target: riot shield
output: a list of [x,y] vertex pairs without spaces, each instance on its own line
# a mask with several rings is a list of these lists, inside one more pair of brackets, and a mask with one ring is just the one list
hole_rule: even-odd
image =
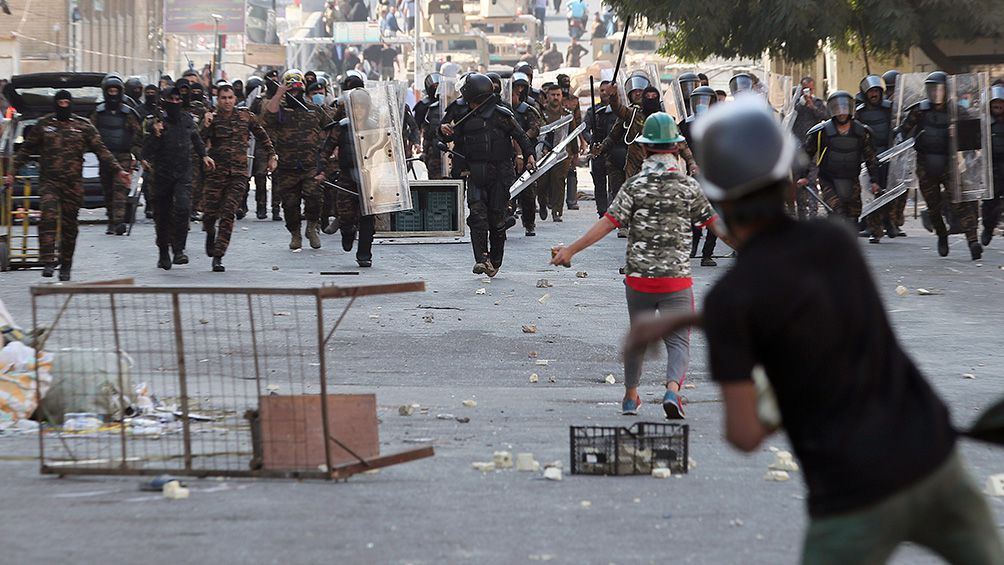
[[500,103],[506,106],[511,106],[512,102],[512,78],[502,78],[501,81]]
[[948,101],[950,120],[949,139],[952,161],[950,174],[953,203],[969,202],[993,198],[989,152],[990,145],[989,82],[987,73],[971,73],[948,76]]
[[[437,90],[437,96],[439,100],[440,119],[444,117],[447,109],[452,103],[460,97],[459,87],[461,83],[459,78],[455,77],[442,77]],[[453,155],[444,151],[441,158],[442,168],[441,175],[445,178],[449,177]],[[452,143],[450,147],[452,150]]]
[[586,124],[582,123],[554,144],[553,148],[542,157],[539,161],[536,170],[532,172],[526,170],[510,187],[510,198],[513,198],[538,179],[545,174],[548,170],[568,157],[566,149],[569,143],[578,138],[586,128]]
[[405,154],[404,150],[399,98],[396,85],[384,82],[371,90],[357,89],[350,92],[346,108],[350,122],[359,186],[361,210],[363,215],[372,215],[412,209],[411,192],[408,184]]
[[[894,200],[909,190],[918,190],[919,182],[916,172],[916,151],[912,150],[894,152],[890,150],[885,153],[891,153],[887,161],[889,166],[886,189],[883,195],[888,201]],[[892,119],[894,128],[899,127],[907,117],[908,109],[925,98],[926,94],[924,83],[927,75],[923,73],[905,73],[898,76],[893,106]],[[897,140],[897,147],[902,147],[903,140]],[[863,206],[862,213],[867,209]],[[875,206],[874,201],[871,206]]]
[[689,105],[685,100],[680,83],[677,77],[667,85],[666,89],[662,93],[662,99],[664,111],[673,117],[675,121],[679,122],[686,119],[689,115],[687,109]]

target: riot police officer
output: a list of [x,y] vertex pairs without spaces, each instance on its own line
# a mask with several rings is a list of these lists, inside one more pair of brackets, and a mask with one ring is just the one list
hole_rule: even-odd
[[1004,85],[996,85],[991,88],[990,104],[991,122],[991,144],[992,174],[994,193],[994,198],[983,202],[983,231],[981,235],[981,242],[984,246],[989,245],[1000,217],[1002,204],[1004,200]]
[[441,179],[443,175],[442,153],[437,145],[438,138],[437,133],[441,121],[442,113],[438,96],[438,88],[441,81],[441,74],[434,72],[426,76],[424,80],[424,90],[425,96],[417,102],[414,108],[414,116],[421,132],[422,144],[422,160],[426,167],[429,180]]
[[[600,104],[588,109],[584,119],[587,125],[584,133],[590,145],[601,142],[608,136],[616,121],[616,117],[609,105],[609,89],[610,81],[605,80],[600,82],[599,87]],[[596,204],[598,217],[602,217],[605,213],[613,195],[609,194],[607,179],[608,172],[607,165],[607,157],[595,157],[590,160],[590,172],[594,187],[594,197]]]
[[[930,221],[938,239],[938,252],[941,257],[949,254],[948,230],[943,217],[943,189],[949,190],[950,169],[951,165],[949,128],[951,120],[948,113],[947,83],[948,75],[940,70],[929,74],[925,80],[926,98],[910,107],[906,118],[896,132],[907,137],[915,137],[915,149],[917,153],[917,172],[920,190],[927,204]],[[977,239],[978,207],[976,202],[950,203],[950,210],[959,223],[968,243],[972,260],[979,260],[982,256],[982,247]]]
[[900,72],[896,70],[888,70],[882,75],[882,79],[885,85],[885,90],[884,94],[887,100],[894,101],[897,83]]
[[[541,123],[541,116],[535,107],[528,102],[529,78],[523,73],[514,73],[512,77],[512,90],[510,103],[517,122],[529,138],[532,145],[536,145]],[[535,189],[532,184],[517,195],[516,200],[521,211],[521,220],[527,237],[535,237],[536,207],[536,200]],[[516,174],[521,175],[525,169],[524,155],[516,155]]]
[[679,74],[678,80],[681,90],[685,107],[686,107],[686,113],[690,116],[693,112],[690,99],[692,92],[697,88],[702,86],[702,80],[697,74],[690,72]]
[[[712,106],[718,102],[718,97],[714,90],[708,86],[698,86],[692,89],[687,100],[691,113],[686,119],[680,121],[679,129],[691,151],[695,151],[694,146],[693,126]],[[718,237],[712,228],[696,226],[692,226],[691,252],[690,257],[696,259],[701,238],[706,230],[705,244],[701,250],[701,266],[711,267],[718,266],[713,257]],[[683,82],[683,74],[680,81]]]
[[[115,157],[122,170],[131,171],[138,155],[142,153],[142,139],[141,118],[132,107],[124,101],[124,83],[120,77],[110,73],[102,80],[103,102],[97,106],[90,119],[98,131],[104,144]],[[126,217],[126,202],[130,187],[122,183],[118,176],[118,171],[103,165],[100,169],[100,176],[105,199],[105,204],[108,221],[106,234],[124,235],[127,230]]]
[[470,109],[469,114],[454,122],[446,122],[441,127],[441,135],[445,141],[457,140],[464,151],[465,160],[469,169],[467,195],[470,213],[468,218],[475,261],[473,273],[495,276],[503,260],[506,235],[505,226],[509,196],[508,190],[515,178],[513,142],[517,144],[525,157],[529,169],[536,167],[530,140],[519,126],[511,111],[495,103],[491,81],[487,76],[477,73],[469,74],[460,91]]
[[143,105],[144,83],[138,76],[132,76],[127,79],[124,84],[124,101],[134,109],[140,112],[140,107]]
[[[882,78],[876,75],[868,75],[862,79],[858,89],[864,101],[855,108],[855,119],[871,129],[873,144],[876,153],[882,153],[892,146],[892,104],[884,95],[884,82]],[[879,217],[888,237],[894,238],[906,235],[899,228],[894,218],[896,201],[873,213]],[[878,170],[878,177],[872,179],[883,192],[887,188],[889,168],[888,164],[880,164]]]
[[[830,94],[827,100],[828,111],[833,117],[809,129],[803,146],[810,160],[808,175],[798,180],[800,186],[814,186],[818,177],[823,199],[834,212],[856,223],[861,211],[861,188],[859,178],[861,165],[864,161],[872,180],[871,191],[877,195],[880,186],[873,180],[878,178],[878,165],[870,129],[853,118],[853,98],[848,92],[839,90]],[[871,243],[879,243],[882,234],[881,223],[876,214],[867,217],[872,230]]]

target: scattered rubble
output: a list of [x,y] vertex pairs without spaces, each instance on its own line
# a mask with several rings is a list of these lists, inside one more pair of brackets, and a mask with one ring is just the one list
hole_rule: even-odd
[[478,407],[477,406],[477,401],[472,399],[467,399],[463,401],[462,402],[463,406],[470,408]]
[[535,384],[539,382],[539,375],[536,373],[532,373],[529,378],[529,382],[532,384]]
[[591,501],[587,500],[582,500],[580,503],[580,507],[585,508],[591,508],[592,504]]
[[496,467],[494,462],[472,462],[472,468],[481,472],[486,473],[495,471]]
[[485,288],[480,288],[475,291],[476,296],[477,295],[485,295],[487,291],[486,290]]
[[659,467],[652,470],[651,474],[653,478],[664,479],[668,478],[672,476],[671,469],[663,467]]
[[921,296],[938,295],[942,294],[940,291],[930,290],[923,288],[918,288],[917,290],[917,294]]
[[780,482],[787,481],[791,478],[788,472],[781,470],[770,470],[765,474],[764,479],[766,481],[773,481]]
[[962,378],[967,379],[976,379],[976,377],[974,374],[970,373],[964,373],[963,375],[962,373]]
[[776,459],[769,465],[768,469],[772,470],[790,472],[794,472],[799,470],[799,465],[795,462],[791,453],[787,451],[780,451],[780,450],[774,453]]
[[164,484],[162,492],[164,498],[171,499],[171,500],[186,499],[189,497],[190,492],[188,488],[181,486],[181,482],[174,480],[176,481],[170,481]]
[[555,481],[561,481],[563,477],[561,468],[553,467],[547,467],[544,471],[543,476],[545,479]]
[[898,296],[903,297],[907,296],[910,292],[909,289],[904,286],[900,285],[896,287],[895,291]]
[[550,293],[546,293],[538,299],[538,303],[542,304],[546,303],[550,297]]
[[988,478],[986,492],[989,496],[1000,497],[1004,497],[1004,473],[992,475]]
[[536,334],[537,332],[537,327],[534,323],[529,325],[522,325],[522,332],[528,334]]
[[584,271],[580,271],[576,272],[576,277],[579,278],[586,278],[588,277],[588,273]]
[[456,416],[455,420],[460,423],[468,423],[470,422],[470,418],[465,416]]
[[493,453],[493,463],[497,469],[509,469],[514,466],[511,452],[505,451],[498,451]]
[[612,374],[608,374],[605,378],[605,382],[608,384],[616,384],[616,379],[614,375]]
[[518,472],[537,472],[540,468],[540,463],[533,459],[533,454],[524,452],[525,453],[518,453],[515,462],[515,467]]
[[536,283],[536,287],[539,288],[550,288],[553,286],[551,282],[547,279],[539,279]]
[[398,411],[400,416],[412,416],[419,405],[415,404],[407,404],[405,405],[400,405]]

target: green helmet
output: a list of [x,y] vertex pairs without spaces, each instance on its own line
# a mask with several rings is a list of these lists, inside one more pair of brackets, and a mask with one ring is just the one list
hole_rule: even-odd
[[684,137],[680,133],[678,126],[671,116],[664,112],[656,112],[647,117],[645,121],[641,136],[636,139],[637,142],[645,144],[672,144],[684,141]]

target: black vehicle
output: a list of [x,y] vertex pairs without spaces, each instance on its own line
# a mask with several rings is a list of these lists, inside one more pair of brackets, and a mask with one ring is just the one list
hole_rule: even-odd
[[[21,75],[15,75],[5,87],[3,93],[12,106],[17,110],[12,120],[5,121],[0,139],[0,156],[11,159],[28,132],[40,118],[54,112],[54,94],[63,88],[73,94],[73,114],[88,118],[102,98],[101,83],[105,73],[84,72],[50,72]],[[104,197],[99,176],[99,166],[97,158],[93,153],[86,153],[84,157],[83,179],[84,193],[83,208],[93,209],[104,207]],[[38,176],[38,162],[31,162],[14,174],[20,176]],[[19,182],[14,188],[14,194],[18,195],[22,186]]]

